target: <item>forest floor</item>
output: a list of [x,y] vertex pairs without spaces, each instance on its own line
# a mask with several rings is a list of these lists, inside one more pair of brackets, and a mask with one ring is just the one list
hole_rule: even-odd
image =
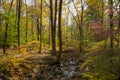
[[[21,49],[20,53],[17,53],[17,50],[11,49],[7,49],[8,54],[6,55],[2,54],[2,48],[0,51],[0,79],[2,75],[3,76],[10,79],[11,80],[84,80],[88,79],[88,80],[92,77],[94,80],[98,80],[93,78],[97,75],[98,75],[100,80],[120,80],[120,74],[119,76],[120,68],[119,70],[120,64],[120,48],[116,48],[112,49],[112,51],[108,48],[102,47],[101,43],[97,44],[95,44],[95,45],[89,48],[85,49],[83,53],[80,53],[79,50],[73,47],[68,47],[67,49],[63,50],[63,52],[61,56],[61,62],[58,66],[58,64],[55,64],[56,58],[55,56],[51,56],[50,48],[43,48],[42,53],[38,53],[38,51],[36,50],[30,50],[26,52],[26,48],[25,47],[21,48]],[[88,70],[91,73],[87,73]],[[111,75],[110,72],[113,72]],[[2,80],[6,80],[8,79],[4,79]],[[101,75],[102,73],[102,77]],[[113,75],[115,76],[112,76]]]
[[62,53],[61,61],[60,65],[55,65],[54,62],[56,61],[56,57],[52,56],[50,55],[52,54],[43,51],[43,53],[39,54],[37,52],[33,51],[31,51],[26,54],[15,54],[10,57],[10,55],[5,56],[7,57],[3,57],[0,59],[1,65],[0,63],[1,71],[2,73],[10,78],[10,80],[80,80],[81,76],[81,72],[80,67],[83,56],[74,48],[71,49],[73,50],[69,50]]

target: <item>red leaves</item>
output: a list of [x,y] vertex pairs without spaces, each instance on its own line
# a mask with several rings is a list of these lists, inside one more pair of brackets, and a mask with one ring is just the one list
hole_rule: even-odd
[[103,26],[105,25],[102,25],[100,20],[96,20],[98,21],[91,23],[93,24],[89,24],[91,25],[89,26],[91,34],[95,37],[95,40],[100,41],[98,40],[102,40],[106,38],[107,38],[108,34],[108,33],[105,27]]

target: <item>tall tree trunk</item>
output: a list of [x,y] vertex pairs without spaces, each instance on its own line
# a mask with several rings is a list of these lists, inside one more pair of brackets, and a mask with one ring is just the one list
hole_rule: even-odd
[[28,9],[27,5],[26,0],[25,0],[26,12],[26,44],[28,41],[28,35],[27,37],[28,33]]
[[99,11],[100,8],[100,4],[99,6],[100,2],[101,1],[97,1],[97,11],[98,19],[100,19],[100,9]]
[[102,13],[101,20],[101,24],[103,24],[104,16],[104,0],[100,0],[102,1]]
[[53,4],[52,0],[50,0],[50,15],[51,27],[51,33],[52,45],[52,55],[55,55],[56,51],[55,52],[56,49],[55,44],[55,40],[54,36],[55,38],[54,34],[55,35],[54,31],[53,18]]
[[109,1],[110,7],[110,11],[109,15],[110,19],[110,48],[113,48],[113,36],[114,38],[113,29],[113,0],[111,0]]
[[6,54],[6,45],[7,39],[8,27],[8,23],[5,23],[5,31],[4,44],[3,49],[3,53]]
[[53,43],[54,47],[54,54],[52,55],[55,55],[56,49],[56,27],[57,15],[57,0],[55,0],[55,6],[54,17],[53,30],[53,39],[54,45]]
[[20,52],[20,23],[21,11],[21,0],[17,0],[17,6],[18,4],[17,11],[17,19],[19,20],[17,20],[18,32],[18,52]]
[[35,17],[31,16],[31,30],[32,40],[33,40],[34,31],[34,27],[33,18]]
[[60,63],[61,53],[62,55],[62,37],[61,24],[62,11],[62,0],[60,0],[59,5],[59,9],[58,22],[58,33],[59,45],[59,53],[57,57],[57,63]]
[[[74,1],[73,0],[73,4],[77,12],[77,14],[78,18],[77,16],[78,20],[76,20],[75,16],[72,14],[72,15],[76,22],[79,29],[79,36],[80,34],[79,39],[79,48],[80,52],[82,52],[83,40],[83,27],[82,29],[83,23],[83,13],[85,1],[83,3],[83,0],[79,0],[81,1],[81,16],[79,18],[79,12],[76,6]],[[80,23],[78,21],[82,21]],[[70,11],[70,10],[69,9],[69,11]]]
[[36,19],[37,17],[36,22],[36,27],[37,37],[37,41],[41,40],[40,39],[39,35],[40,37],[40,24],[39,19],[40,21],[38,13],[38,7],[37,0],[34,0],[34,6],[36,9]]
[[48,39],[48,43],[50,46],[51,42],[50,44],[51,40],[51,23],[50,19],[51,20],[49,15],[49,30]]
[[37,23],[37,41],[39,41],[39,35],[40,31],[39,26],[39,19],[38,17],[36,23],[37,21],[36,25]]
[[[6,45],[7,39],[8,27],[8,22],[5,21],[5,33],[4,40],[3,53],[6,54]],[[8,15],[9,17],[9,14],[11,11],[13,3],[14,0],[12,0],[10,5],[10,9]],[[7,20],[9,20],[8,18]]]
[[84,2],[81,0],[81,20],[79,28],[80,36],[80,45],[79,43],[80,46],[79,47],[81,53],[83,50],[82,48],[83,44],[83,27],[82,29],[83,25],[83,16],[84,6]]
[[[118,4],[119,2],[119,7],[118,18],[119,18],[118,21],[118,38],[120,41],[120,0],[119,0]],[[120,43],[118,40],[118,48]]]
[[41,53],[42,43],[42,0],[41,0],[41,4],[40,9],[41,10],[40,13],[40,44],[39,53]]

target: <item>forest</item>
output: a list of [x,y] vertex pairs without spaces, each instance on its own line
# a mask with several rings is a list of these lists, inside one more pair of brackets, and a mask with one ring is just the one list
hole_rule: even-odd
[[0,80],[120,80],[120,0],[0,0]]

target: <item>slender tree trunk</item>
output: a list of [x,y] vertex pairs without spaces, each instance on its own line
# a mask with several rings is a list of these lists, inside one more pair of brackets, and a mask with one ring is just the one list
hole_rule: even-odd
[[83,44],[83,27],[82,29],[83,25],[83,17],[84,5],[83,1],[81,0],[81,20],[79,29],[80,35],[80,45],[79,43],[80,47],[79,45],[80,49],[79,47],[81,53],[83,50],[82,48]]
[[49,46],[51,43],[50,44],[51,40],[51,26],[50,15],[49,17],[49,29],[48,40],[48,42]]
[[111,0],[109,1],[110,7],[110,11],[109,15],[110,19],[110,48],[113,48],[113,36],[114,38],[113,29],[113,0]]
[[[77,12],[77,14],[78,18],[77,16],[78,20],[75,19],[77,18],[74,18],[74,15],[72,15],[75,20],[79,29],[79,36],[80,34],[79,39],[79,48],[80,52],[82,52],[83,40],[83,27],[82,29],[83,23],[83,13],[85,0],[83,3],[83,0],[79,0],[81,1],[81,16],[79,18],[79,12],[73,0],[73,4]],[[76,21],[81,21],[80,23]]]
[[33,16],[31,16],[31,31],[32,39],[33,41],[34,29],[34,25],[33,20]]
[[73,30],[72,32],[72,26],[70,26],[70,30],[71,38],[71,42],[73,39],[73,35],[72,34]]
[[5,31],[4,44],[3,49],[3,53],[6,54],[6,47],[7,37],[8,27],[8,23],[5,23]]
[[104,0],[100,0],[102,1],[102,13],[101,20],[101,24],[103,24],[104,16]]
[[40,31],[39,26],[39,20],[38,17],[36,23],[37,21],[37,39],[39,42],[39,35]]
[[55,40],[54,36],[55,38],[54,34],[55,35],[54,31],[53,18],[53,4],[52,0],[50,0],[50,15],[51,27],[51,33],[52,45],[52,55],[55,55],[56,51],[55,52],[56,49],[55,44]]
[[37,17],[36,22],[37,26],[36,24],[37,28],[36,27],[37,36],[37,41],[41,40],[40,39],[39,35],[40,37],[40,24],[39,19],[40,21],[38,13],[38,7],[37,0],[34,0],[34,6],[36,9],[36,19]]
[[[119,7],[118,18],[119,18],[118,21],[118,39],[120,39],[119,36],[120,38],[120,0],[119,1]],[[119,43],[120,43],[118,40],[118,46],[119,48]]]
[[59,9],[58,22],[58,33],[59,45],[59,53],[57,57],[57,63],[60,63],[61,53],[62,55],[62,37],[61,24],[62,11],[62,0],[60,0],[59,5]]
[[41,4],[40,8],[41,12],[40,13],[40,44],[39,53],[41,53],[42,43],[42,0],[41,0]]
[[18,52],[20,52],[20,23],[21,11],[21,0],[18,0],[17,6],[18,4],[17,11],[17,19],[19,20],[17,20],[18,32]]
[[100,9],[99,11],[100,8],[99,3],[101,2],[97,1],[97,7],[98,11],[97,9],[98,13],[97,11],[98,19],[100,19]]
[[55,54],[56,50],[56,27],[57,15],[57,0],[55,0],[55,5],[54,18],[53,31],[53,39],[54,45],[53,43],[54,47],[54,54],[52,55],[57,55]]
[[25,0],[26,12],[26,44],[28,41],[28,35],[27,37],[28,33],[28,9],[27,5],[26,0]]
[[[4,44],[3,49],[3,53],[6,54],[6,45],[7,39],[8,27],[8,22],[5,21],[5,31]],[[11,10],[13,3],[14,0],[12,0],[10,5],[10,9],[8,15],[8,17]],[[8,18],[8,20],[9,20],[9,19]]]

